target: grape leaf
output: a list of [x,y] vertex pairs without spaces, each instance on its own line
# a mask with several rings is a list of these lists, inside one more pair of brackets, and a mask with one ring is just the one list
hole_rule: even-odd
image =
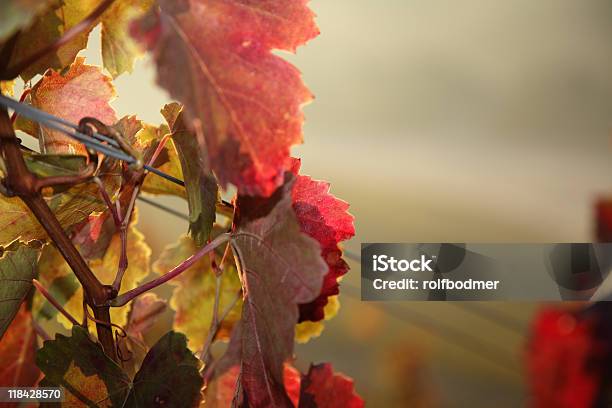
[[31,387],[35,385],[40,376],[40,371],[35,364],[35,354],[37,345],[36,336],[32,324],[32,316],[24,301],[21,306],[13,321],[0,342],[0,361],[4,361],[0,368],[0,385],[7,387]]
[[46,341],[36,356],[36,362],[45,375],[40,386],[62,386],[65,390],[65,399],[61,406],[142,407],[164,406],[175,407],[185,407],[194,406],[198,403],[203,380],[199,373],[199,362],[187,348],[185,336],[174,332],[167,333],[156,343],[146,356],[140,369],[132,382],[121,367],[105,355],[100,345],[90,339],[86,330],[79,326],[73,326],[71,338],[57,333],[55,340]]
[[[206,388],[206,408],[226,408],[231,407],[236,393],[236,385],[240,372],[240,366],[236,365],[231,367],[218,377],[208,384]],[[300,390],[301,374],[293,367],[289,364],[285,364],[283,374],[284,384],[289,398],[294,406],[298,405]]]
[[175,103],[163,107],[162,112],[172,130],[172,139],[177,150],[184,178],[189,210],[189,228],[191,235],[198,246],[202,246],[209,238],[216,215],[216,204],[218,200],[218,186],[215,178],[211,171],[207,152],[202,145],[205,141],[198,142],[197,136],[188,130],[184,120],[182,111],[179,105]]
[[[55,188],[43,197],[64,229],[70,232],[76,225],[85,219],[93,212],[100,211],[107,207],[100,196],[98,187],[92,183],[83,183],[66,190],[65,187]],[[47,240],[47,234],[34,216],[24,203],[17,197],[8,198],[0,195],[0,244],[5,245],[17,239],[26,242],[32,240]],[[24,153],[24,159],[29,169],[39,176],[52,176],[72,174],[77,174],[85,162],[86,158],[68,155],[43,155],[32,153]],[[116,160],[105,160],[100,167],[101,178],[109,195],[114,195],[119,185],[120,176],[115,170]]]
[[[145,157],[152,156],[163,136],[167,135],[171,132],[168,127],[164,125],[158,127],[144,124],[142,129],[135,135],[135,139],[134,147],[143,152]],[[176,147],[172,139],[166,141],[162,151],[153,165],[155,167],[167,174],[180,180],[184,179]],[[186,198],[185,188],[161,177],[154,175],[149,175],[145,178],[141,191],[152,194],[159,194],[174,195],[182,198]]]
[[244,399],[252,406],[292,406],[283,384],[283,363],[293,355],[295,325],[298,320],[298,304],[310,302],[319,294],[327,266],[320,255],[320,247],[317,241],[301,232],[297,219],[292,209],[291,192],[294,182],[292,175],[287,174],[286,183],[268,198],[245,196],[238,197],[234,232],[232,246],[236,256],[243,288],[244,298],[241,323],[233,335],[227,355],[239,355],[241,359],[241,385]]
[[328,270],[320,294],[314,301],[300,305],[300,322],[307,320],[314,321],[321,321],[324,317],[324,308],[328,301],[328,297],[339,294],[338,278],[347,273],[349,269],[348,265],[342,258],[342,252],[338,246],[338,242],[352,238],[355,234],[354,223],[354,217],[348,213],[348,203],[338,199],[329,193],[329,183],[314,180],[307,176],[298,175],[300,161],[293,158],[290,166],[292,172],[297,176],[292,192],[293,207],[303,232],[317,240],[321,247],[321,255],[328,265]]
[[145,335],[150,333],[158,320],[164,313],[167,309],[167,302],[159,298],[155,293],[149,292],[134,299],[131,303],[130,311],[128,317],[128,321],[125,327],[126,337],[124,340],[118,339],[119,352],[119,356],[123,363],[122,366],[128,373],[135,373],[142,362],[149,348],[145,340]]
[[[157,0],[161,10],[147,14],[133,25],[132,34],[152,53],[157,65],[157,81],[175,99],[184,104],[189,125],[198,118],[203,130],[212,168],[223,186],[233,183],[241,194],[270,195],[283,181],[284,165],[292,146],[301,142],[303,117],[301,106],[313,98],[303,83],[298,70],[270,50],[292,50],[319,34],[311,10],[307,8],[304,0],[254,2],[250,0],[189,0],[178,2],[171,0]],[[178,76],[176,67],[185,67]]]
[[131,407],[154,407],[158,406],[179,407],[192,407],[197,406],[201,398],[201,389],[204,381],[199,372],[200,362],[187,347],[187,340],[184,334],[169,332],[156,343],[147,354],[139,371],[134,378],[132,389],[124,406]]
[[[53,246],[47,246],[43,254],[39,267],[39,274],[42,281],[51,282],[50,290],[53,295],[61,299],[66,299],[64,307],[68,312],[79,319],[83,313],[83,290],[77,282],[70,268],[61,255]],[[128,234],[128,245],[129,263],[122,282],[122,291],[132,290],[135,286],[150,273],[150,249],[144,240],[144,236],[134,227],[137,221],[137,216],[135,212]],[[111,284],[116,276],[121,246],[119,235],[115,234],[112,238],[108,248],[102,259],[89,260],[89,265],[96,276],[103,284]],[[111,318],[114,324],[125,325],[127,321],[128,308],[112,308],[111,313]],[[40,295],[35,295],[36,311],[48,308],[44,299],[36,299]],[[61,314],[56,314],[57,320],[67,328],[73,327],[71,323]],[[56,286],[52,282],[61,283]]]
[[44,387],[61,386],[65,389],[65,398],[61,406],[82,406],[117,407],[122,406],[128,391],[130,380],[122,369],[104,353],[101,346],[90,339],[87,330],[80,326],[74,326],[70,337],[57,334],[54,340],[46,341],[43,346],[36,354],[36,363],[46,377],[39,384]]
[[[102,73],[98,67],[84,64],[84,58],[77,58],[67,71],[62,74],[50,70],[31,90],[30,99],[32,106],[74,123],[78,123],[84,116],[93,116],[105,123],[111,124],[116,122],[116,114],[110,104],[115,95],[115,91],[110,79]],[[58,131],[36,126],[37,131],[35,135],[39,140],[41,152],[45,153],[82,155],[87,156],[87,151],[84,145]]]
[[9,0],[2,2],[2,14],[0,14],[0,40],[2,40],[13,34],[19,29],[28,25],[35,16],[49,6],[50,0]]
[[[215,293],[215,273],[211,267],[211,258],[203,257],[187,270],[168,283],[175,287],[170,301],[171,308],[176,311],[174,322],[174,328],[188,335],[190,350],[201,350],[207,337],[212,318]],[[160,275],[166,273],[186,259],[197,251],[197,247],[192,239],[187,236],[181,236],[178,242],[165,248],[158,259],[153,265],[153,271]],[[227,261],[222,280],[219,303],[220,314],[234,301],[240,289],[240,281],[234,266],[228,266],[232,263]],[[216,339],[227,339],[236,321],[240,320],[240,301],[224,319]],[[219,261],[223,254],[224,247],[220,247],[216,254]]]
[[330,408],[334,407],[361,408],[365,406],[363,399],[356,394],[354,390],[353,380],[341,374],[334,374],[331,364],[327,363],[316,365],[311,365],[308,374],[302,377],[300,391],[299,408]]
[[153,0],[141,0],[137,1],[129,0],[117,0],[112,5],[102,16],[101,21],[101,31],[102,53],[104,67],[109,71],[113,78],[115,78],[125,72],[132,72],[135,59],[141,53],[129,34],[128,26],[130,21],[145,13],[151,7],[154,2]]
[[336,316],[340,307],[340,303],[337,295],[335,296],[329,296],[327,304],[323,307],[324,319],[320,321],[314,321],[306,320],[299,322],[296,326],[296,342],[302,344],[306,343],[313,338],[319,337],[322,333],[325,326],[324,321],[330,320]]
[[[19,36],[9,64],[9,69],[37,52],[54,43],[68,30],[83,20],[95,7],[100,2],[92,0],[54,0],[50,8],[36,18],[29,27],[21,32]],[[63,45],[56,51],[44,55],[20,73],[22,80],[28,81],[38,74],[44,74],[49,68],[61,70],[72,64],[79,52],[86,47],[89,34],[94,25],[92,25]]]
[[1,249],[0,266],[0,341],[19,310],[20,306],[28,294],[32,286],[32,279],[36,277],[37,269],[37,263],[41,248],[40,242],[32,241],[26,244],[15,241],[8,246]]
[[3,95],[14,96],[14,88],[15,82],[16,81],[13,80],[9,81],[0,81],[0,91]]

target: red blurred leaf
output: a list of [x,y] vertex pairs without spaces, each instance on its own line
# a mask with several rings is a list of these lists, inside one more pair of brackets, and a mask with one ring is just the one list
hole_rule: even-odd
[[[301,129],[303,120],[301,106],[313,98],[302,82],[298,69],[272,53],[272,49],[292,51],[318,34],[311,10],[306,7],[306,0],[269,0],[264,2],[215,0],[158,0],[161,9],[156,13],[150,13],[133,26],[133,35],[151,51],[157,64],[158,82],[176,99],[184,104],[189,119],[199,119],[206,141],[212,166],[222,185],[233,183],[242,194],[269,195],[283,182],[284,165],[292,146],[302,141]],[[181,67],[181,74],[177,76],[177,67]]]
[[355,235],[354,223],[354,217],[348,213],[349,204],[335,197],[329,193],[329,183],[314,180],[307,176],[298,175],[301,161],[291,158],[290,167],[292,172],[297,176],[292,191],[293,207],[303,232],[314,238],[320,243],[322,256],[328,266],[328,271],[325,276],[323,286],[319,295],[314,301],[300,305],[300,322],[305,320],[319,321],[324,318],[324,308],[328,301],[328,297],[339,294],[338,278],[348,272],[349,267],[342,257],[342,252],[338,246],[339,242],[349,239]]
[[558,407],[562,408],[585,407],[593,406],[600,383],[601,373],[601,368],[596,362],[601,361],[604,356],[605,346],[598,341],[594,333],[595,323],[594,318],[581,316],[562,310],[550,309],[541,312],[535,321],[531,340],[528,348],[527,361],[534,407]]
[[288,181],[269,198],[238,196],[234,236],[232,244],[237,260],[244,293],[244,301],[240,325],[234,331],[229,353],[241,357],[241,375],[242,399],[253,407],[276,406],[293,406],[283,384],[283,365],[293,354],[295,325],[298,319],[298,304],[311,302],[320,292],[322,280],[328,268],[320,256],[320,246],[315,240],[302,233],[292,207],[291,196],[293,177],[287,173]]
[[0,386],[5,387],[30,387],[36,385],[41,373],[35,363],[36,341],[36,335],[32,325],[32,315],[23,302],[20,309],[0,342],[0,359],[3,363],[0,366]]
[[365,405],[363,399],[355,393],[354,388],[353,380],[341,374],[334,373],[331,364],[327,363],[316,365],[311,365],[308,374],[302,378],[299,403],[299,408],[329,408],[333,407],[354,408],[360,408]]
[[612,242],[612,199],[600,199],[596,204],[596,233],[598,242]]

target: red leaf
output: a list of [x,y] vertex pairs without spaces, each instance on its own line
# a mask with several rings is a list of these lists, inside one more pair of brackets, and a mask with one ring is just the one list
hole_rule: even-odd
[[151,13],[138,21],[132,28],[133,35],[152,52],[157,65],[158,83],[170,92],[172,97],[183,103],[189,119],[198,119],[202,127],[212,166],[222,185],[235,184],[241,194],[270,196],[283,180],[284,164],[289,156],[291,146],[302,142],[302,117],[301,106],[313,98],[302,82],[299,71],[283,59],[273,54],[271,50],[292,50],[319,34],[311,10],[306,7],[306,0],[271,0],[256,2],[249,0],[158,0],[161,9],[156,13]]
[[0,342],[0,373],[0,386],[7,387],[30,387],[36,384],[41,374],[35,363],[36,341],[36,336],[32,324],[32,315],[23,302],[20,309]]
[[314,180],[307,176],[298,175],[300,164],[299,159],[291,159],[289,167],[297,177],[292,192],[293,207],[303,232],[314,238],[320,243],[322,256],[329,267],[319,296],[312,302],[300,305],[300,322],[305,320],[319,321],[324,318],[324,308],[328,301],[328,297],[339,294],[338,278],[348,272],[349,267],[342,257],[342,252],[338,246],[339,242],[349,239],[355,235],[354,222],[354,217],[348,213],[349,204],[335,197],[329,193],[329,183]]
[[612,200],[608,199],[600,199],[596,204],[596,226],[597,242],[612,242]]
[[341,374],[335,374],[330,363],[324,363],[317,365],[311,365],[308,374],[302,378],[299,404],[299,408],[329,408],[333,407],[354,408],[360,408],[365,406],[363,399],[355,393],[354,388],[353,380]]
[[528,369],[530,374],[533,403],[534,407],[553,407],[567,408],[592,406],[595,399],[600,382],[601,370],[595,362],[602,360],[604,350],[603,345],[598,342],[594,333],[595,323],[594,319],[578,316],[567,311],[551,309],[540,313],[535,322],[527,356]]
[[292,208],[291,195],[293,176],[288,173],[286,183],[269,198],[238,196],[232,247],[236,256],[243,288],[244,298],[241,322],[234,330],[228,352],[231,360],[241,360],[241,373],[242,399],[254,407],[281,406],[287,407],[292,405],[283,384],[283,364],[293,356],[295,325],[298,319],[298,304],[311,302],[320,292],[322,280],[328,268],[320,256],[320,247],[317,241],[302,233]]
[[[205,407],[210,408],[223,408],[230,407],[236,393],[236,387],[241,368],[237,365],[229,368],[225,373],[220,376],[206,388],[206,392]],[[285,363],[283,375],[284,384],[290,399],[294,406],[298,406],[300,392],[301,376],[300,372],[290,365]]]
[[[32,105],[44,111],[74,123],[78,123],[85,116],[95,117],[105,123],[111,124],[116,121],[115,112],[109,102],[114,98],[115,92],[110,78],[104,75],[99,67],[84,64],[84,58],[77,58],[65,73],[58,73],[50,69],[33,88],[30,94]],[[87,152],[84,146],[58,131],[44,128],[37,131],[43,153],[52,153],[79,154],[87,156]]]

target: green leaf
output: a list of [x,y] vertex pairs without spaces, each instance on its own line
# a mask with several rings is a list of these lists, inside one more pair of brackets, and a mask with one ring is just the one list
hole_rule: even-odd
[[84,327],[74,326],[70,337],[57,334],[55,340],[46,341],[35,357],[37,364],[46,377],[40,382],[40,386],[63,386],[66,392],[62,406],[127,407],[154,407],[158,406],[177,407],[192,407],[197,405],[201,398],[200,391],[204,382],[199,373],[199,361],[186,346],[186,339],[183,334],[169,332],[160,339],[147,354],[140,369],[132,382],[123,369],[105,355],[100,345],[92,341]]
[[139,371],[134,378],[132,389],[124,406],[129,407],[154,407],[158,406],[177,407],[192,407],[197,406],[201,398],[201,389],[203,385],[203,379],[199,372],[200,362],[187,347],[187,340],[185,335],[171,331],[162,337],[147,354]]
[[32,286],[32,279],[36,277],[38,256],[41,250],[41,245],[38,241],[33,241],[27,244],[15,241],[8,246],[2,249],[2,255],[0,258],[0,341],[18,311],[21,304],[25,299],[29,292]]
[[131,72],[133,69],[134,61],[141,53],[140,49],[134,42],[129,34],[129,25],[130,21],[144,14],[154,4],[153,0],[141,0],[137,1],[129,0],[117,0],[113,4],[102,16],[102,27],[101,31],[102,51],[103,62],[104,66],[114,78],[125,72]]
[[122,406],[129,388],[130,380],[123,370],[104,353],[101,346],[90,339],[86,329],[79,326],[73,326],[71,338],[57,333],[55,340],[46,341],[41,349],[37,352],[36,363],[46,377],[39,384],[46,387],[61,386],[65,389],[65,399],[62,406],[89,406],[118,407]]
[[49,6],[50,0],[8,0],[2,2],[2,12],[0,15],[0,41],[8,37],[24,26],[28,25],[35,16]]
[[[164,124],[158,127],[144,124],[142,129],[135,136],[136,140],[135,147],[142,151],[143,155],[147,161],[151,158],[162,138],[170,133],[169,128]],[[152,166],[182,181],[183,175],[175,146],[173,141],[169,138]],[[149,174],[145,179],[141,191],[151,194],[175,195],[182,198],[186,197],[185,188],[170,181],[153,174]]]
[[57,154],[48,154],[50,155],[25,152],[23,155],[26,165],[30,171],[40,177],[60,176],[69,175],[75,175],[84,170],[87,164],[87,158],[83,156]]
[[198,144],[198,138],[193,132],[189,131],[183,119],[183,111],[178,104],[174,103],[166,106],[161,110],[172,130],[172,138],[177,150],[184,178],[189,210],[190,233],[197,245],[202,246],[209,238],[216,215],[216,204],[218,200],[218,184],[211,170],[207,152],[203,147],[204,141]]

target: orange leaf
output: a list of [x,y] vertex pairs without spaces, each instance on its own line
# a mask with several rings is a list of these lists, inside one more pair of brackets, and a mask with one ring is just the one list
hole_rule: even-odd
[[[115,112],[109,103],[115,97],[115,91],[109,77],[105,76],[98,67],[84,64],[84,58],[77,58],[65,74],[61,74],[51,70],[33,87],[31,94],[31,102],[33,106],[46,112],[57,116],[76,124],[85,116],[92,116],[108,124],[113,124],[116,120]],[[46,153],[87,155],[86,147],[60,132],[38,127],[38,136],[42,152]]]

